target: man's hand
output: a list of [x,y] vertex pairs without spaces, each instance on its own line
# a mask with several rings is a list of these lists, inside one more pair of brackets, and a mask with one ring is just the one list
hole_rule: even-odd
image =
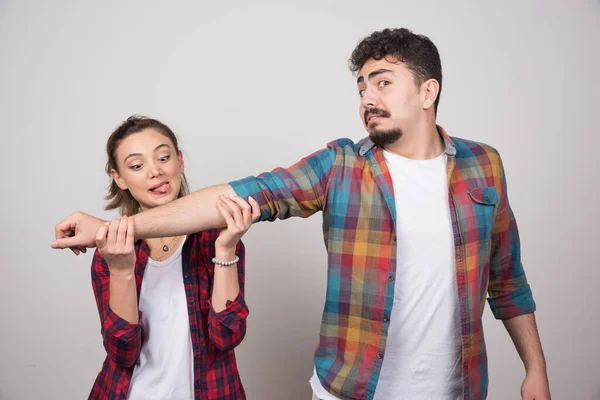
[[91,248],[96,246],[96,233],[100,227],[104,225],[105,221],[84,213],[78,211],[62,221],[55,226],[55,233],[56,239],[50,246],[55,249],[62,249],[69,248],[77,255],[81,252],[85,253],[87,247]]
[[541,345],[536,322],[534,312],[502,320],[524,364],[526,376],[521,388],[522,400],[550,400],[550,394],[549,385],[546,370],[546,364]]
[[548,380],[546,374],[541,372],[528,372],[524,381],[521,388],[521,392],[522,400],[551,400]]

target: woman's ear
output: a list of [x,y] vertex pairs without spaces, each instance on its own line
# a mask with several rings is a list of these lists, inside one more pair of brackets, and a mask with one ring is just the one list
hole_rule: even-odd
[[183,155],[181,151],[178,151],[178,160],[180,172],[181,173],[183,174],[184,172],[184,164]]
[[128,190],[128,186],[125,183],[123,179],[120,175],[115,169],[111,169],[111,175],[114,181],[121,190]]

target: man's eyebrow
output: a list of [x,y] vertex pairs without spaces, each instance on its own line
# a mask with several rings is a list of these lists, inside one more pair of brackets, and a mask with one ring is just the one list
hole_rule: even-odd
[[[369,80],[373,78],[378,75],[385,73],[390,73],[394,74],[393,70],[382,68],[380,69],[376,70],[369,73],[368,78]],[[361,74],[361,76],[359,76],[357,80],[357,84],[363,83],[364,82],[364,78]]]

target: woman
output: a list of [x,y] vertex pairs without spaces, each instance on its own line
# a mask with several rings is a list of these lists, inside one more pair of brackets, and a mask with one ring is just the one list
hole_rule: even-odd
[[107,356],[90,394],[90,399],[245,399],[233,349],[244,339],[248,310],[243,296],[244,284],[244,247],[240,239],[260,213],[258,204],[250,198],[250,205],[240,198],[220,198],[216,205],[228,226],[222,230],[210,230],[186,236],[156,238],[134,242],[134,214],[167,203],[188,194],[183,158],[174,134],[167,126],[154,119],[132,116],[116,129],[108,140],[106,172],[112,177],[106,209],[119,209],[123,217],[106,224],[98,230],[96,237],[97,249],[92,264],[92,281],[102,327],[101,331]]

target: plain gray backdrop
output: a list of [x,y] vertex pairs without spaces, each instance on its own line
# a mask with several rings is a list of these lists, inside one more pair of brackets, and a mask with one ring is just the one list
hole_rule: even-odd
[[[77,209],[110,219],[117,214],[102,211],[108,179],[104,172],[106,138],[120,122],[135,112],[157,118],[171,126],[180,138],[192,187],[196,189],[291,164],[340,136],[358,140],[366,135],[358,115],[359,97],[346,61],[358,40],[375,30],[404,26],[429,36],[440,49],[444,78],[438,121],[451,135],[489,143],[501,152],[506,167],[510,199],[520,227],[523,260],[538,307],[537,316],[554,399],[600,399],[600,328],[597,289],[600,280],[598,155],[600,144],[595,123],[599,104],[600,1],[508,1],[504,2],[368,1],[223,2],[63,1],[0,1],[0,106],[2,207],[0,301],[0,399],[85,399],[105,357],[90,279],[91,254],[75,257],[68,251],[50,250],[56,223]],[[309,381],[325,294],[326,255],[321,234],[321,216],[258,224],[247,235],[247,301],[251,309],[247,337],[237,351],[240,371],[249,399],[310,399]],[[517,399],[525,370],[503,326],[486,310],[484,318],[490,373],[490,400]]]

